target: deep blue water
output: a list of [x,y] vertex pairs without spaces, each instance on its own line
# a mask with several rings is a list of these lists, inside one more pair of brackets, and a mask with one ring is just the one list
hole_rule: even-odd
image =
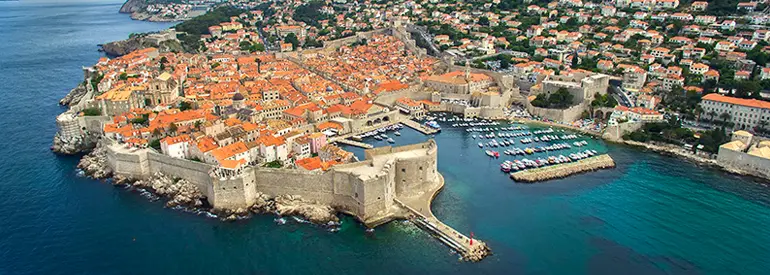
[[[306,224],[275,225],[271,216],[259,216],[246,221],[227,223],[165,208],[162,202],[152,202],[134,193],[99,182],[75,176],[76,157],[55,156],[47,150],[55,130],[54,117],[64,110],[55,103],[82,79],[81,66],[91,65],[100,57],[95,44],[126,38],[129,33],[163,29],[170,24],[138,22],[118,13],[120,2],[21,2],[0,2],[0,130],[0,176],[0,274],[147,274],[170,273],[203,274],[221,273],[252,274],[618,274],[769,274],[770,260],[770,189],[762,184],[674,159],[623,147],[595,143],[594,147],[615,157],[618,168],[537,184],[515,184],[497,170],[498,161],[489,161],[465,132],[448,129],[436,136],[439,146],[439,168],[446,179],[446,188],[435,200],[434,212],[440,218],[463,232],[471,231],[491,245],[494,255],[477,264],[458,262],[448,249],[411,225],[397,222],[378,227],[374,234],[366,234],[361,226],[347,217],[340,232],[334,233]],[[398,143],[418,142],[427,138],[406,130]]]

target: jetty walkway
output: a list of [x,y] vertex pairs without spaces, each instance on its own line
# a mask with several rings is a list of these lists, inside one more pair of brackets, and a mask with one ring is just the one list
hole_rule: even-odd
[[401,121],[401,123],[422,133],[428,135],[434,134],[438,132],[439,132],[439,130],[429,127],[420,124],[412,120],[408,119],[405,119]]
[[366,149],[370,149],[375,147],[374,146],[370,144],[356,141],[354,141],[347,139],[337,139],[333,141],[344,144],[358,147]]
[[440,184],[434,189],[415,197],[395,199],[397,203],[414,215],[413,222],[418,226],[427,231],[446,245],[459,253],[465,260],[475,262],[480,261],[491,253],[489,247],[483,242],[476,239],[472,239],[440,221],[433,214],[431,210],[431,202],[444,186],[444,178],[439,173],[440,180]]
[[591,157],[576,161],[538,168],[511,173],[510,177],[516,181],[521,182],[534,182],[566,177],[575,174],[590,171],[615,167],[614,160],[607,154]]

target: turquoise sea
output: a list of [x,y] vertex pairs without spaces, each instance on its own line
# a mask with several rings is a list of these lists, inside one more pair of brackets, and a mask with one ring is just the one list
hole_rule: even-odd
[[[257,216],[249,220],[230,223],[164,208],[162,202],[152,202],[136,193],[75,175],[76,157],[55,156],[47,149],[56,130],[54,117],[63,110],[56,102],[82,79],[81,66],[92,65],[100,56],[96,44],[126,38],[129,33],[164,29],[171,24],[137,22],[118,12],[120,1],[81,1],[42,1],[0,2],[0,141],[0,274],[464,274],[770,274],[770,188],[766,184],[636,149],[594,142],[591,148],[608,153],[617,161],[618,168],[536,184],[516,184],[499,172],[498,163],[486,157],[466,131],[446,129],[435,137],[439,145],[439,169],[446,178],[446,187],[434,202],[434,211],[439,218],[463,232],[471,232],[489,244],[495,254],[479,263],[460,262],[450,250],[410,224],[399,222],[389,223],[370,233],[350,218],[344,218],[341,231],[333,233],[319,227],[293,222],[278,226],[271,216]],[[422,141],[428,137],[406,130],[396,140],[401,144]]]

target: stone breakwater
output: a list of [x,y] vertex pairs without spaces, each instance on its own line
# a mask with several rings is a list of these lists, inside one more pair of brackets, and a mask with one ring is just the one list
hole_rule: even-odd
[[602,169],[612,168],[615,167],[614,160],[609,155],[606,154],[584,159],[578,161],[539,168],[512,173],[511,178],[518,182],[537,182],[566,177],[575,174]]
[[330,206],[304,199],[300,196],[292,195],[287,195],[272,197],[261,193],[257,194],[257,200],[251,207],[235,209],[212,209],[206,202],[206,198],[196,185],[184,179],[171,177],[162,173],[156,173],[146,178],[136,179],[114,174],[107,162],[107,149],[103,146],[97,146],[90,153],[83,156],[77,167],[82,170],[86,176],[95,179],[109,179],[114,186],[125,186],[142,192],[146,191],[158,197],[167,199],[165,206],[170,208],[209,212],[211,217],[217,217],[224,221],[232,221],[247,218],[254,214],[262,214],[273,213],[280,216],[300,216],[315,224],[326,225],[334,225],[338,223],[337,210]]

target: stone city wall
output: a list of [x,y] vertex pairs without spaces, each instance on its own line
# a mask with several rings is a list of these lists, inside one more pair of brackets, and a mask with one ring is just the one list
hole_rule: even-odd
[[202,193],[208,197],[213,194],[212,189],[212,180],[209,174],[215,166],[209,164],[172,157],[155,152],[148,149],[147,156],[149,167],[149,173],[152,174],[159,172],[172,177],[185,179],[192,183],[196,184]]
[[[506,74],[493,71],[489,70],[475,68],[471,67],[470,70],[473,73],[480,73],[485,74],[493,78],[493,80],[501,86],[503,91],[507,88],[514,88],[514,78],[511,73],[506,73]],[[449,68],[449,71],[465,71],[466,67],[464,66],[460,66],[452,64]]]
[[[145,178],[157,172],[161,172],[172,177],[183,178],[197,185],[214,208],[230,209],[247,208],[255,202],[258,192],[271,196],[292,195],[300,195],[304,199],[328,205],[355,216],[365,222],[387,216],[397,188],[401,194],[415,193],[434,181],[438,173],[436,169],[436,159],[437,149],[434,141],[424,143],[397,147],[386,147],[367,150],[367,160],[360,162],[336,166],[329,171],[323,172],[249,167],[232,176],[215,177],[212,165],[166,156],[148,149],[129,149],[116,144],[107,144],[108,165],[118,174],[138,178]],[[364,176],[357,176],[356,167],[366,168],[374,163],[369,159],[376,155],[385,155],[424,148],[429,148],[427,155],[413,158],[397,159],[389,159],[380,172]]]
[[717,159],[717,163],[731,170],[763,178],[770,178],[770,159],[768,159],[752,155],[744,152],[731,150],[726,148],[720,147],[718,151]]
[[545,118],[552,120],[566,123],[570,123],[581,118],[584,110],[587,110],[587,106],[585,103],[573,106],[565,109],[561,109],[543,108],[533,106],[530,102],[526,102],[526,108],[529,113],[534,116]]
[[143,178],[150,175],[149,168],[146,151],[141,149],[136,149],[135,151],[121,150],[115,150],[111,147],[107,147],[107,162],[114,173],[137,178]]
[[382,28],[384,29],[379,29],[366,32],[359,32],[352,36],[330,41],[323,41],[323,49],[335,50],[340,47],[344,45],[349,45],[362,39],[370,39],[373,35],[378,34],[392,34],[392,30],[388,28]]
[[374,101],[374,103],[384,106],[394,106],[397,99],[405,97],[410,98],[414,100],[430,100],[431,96],[431,93],[422,91],[422,85],[411,85],[410,87],[396,91],[389,92],[385,93],[380,93]]
[[602,138],[607,140],[614,141],[621,141],[623,136],[627,133],[633,132],[641,128],[645,124],[640,122],[626,122],[606,127],[602,135]]

